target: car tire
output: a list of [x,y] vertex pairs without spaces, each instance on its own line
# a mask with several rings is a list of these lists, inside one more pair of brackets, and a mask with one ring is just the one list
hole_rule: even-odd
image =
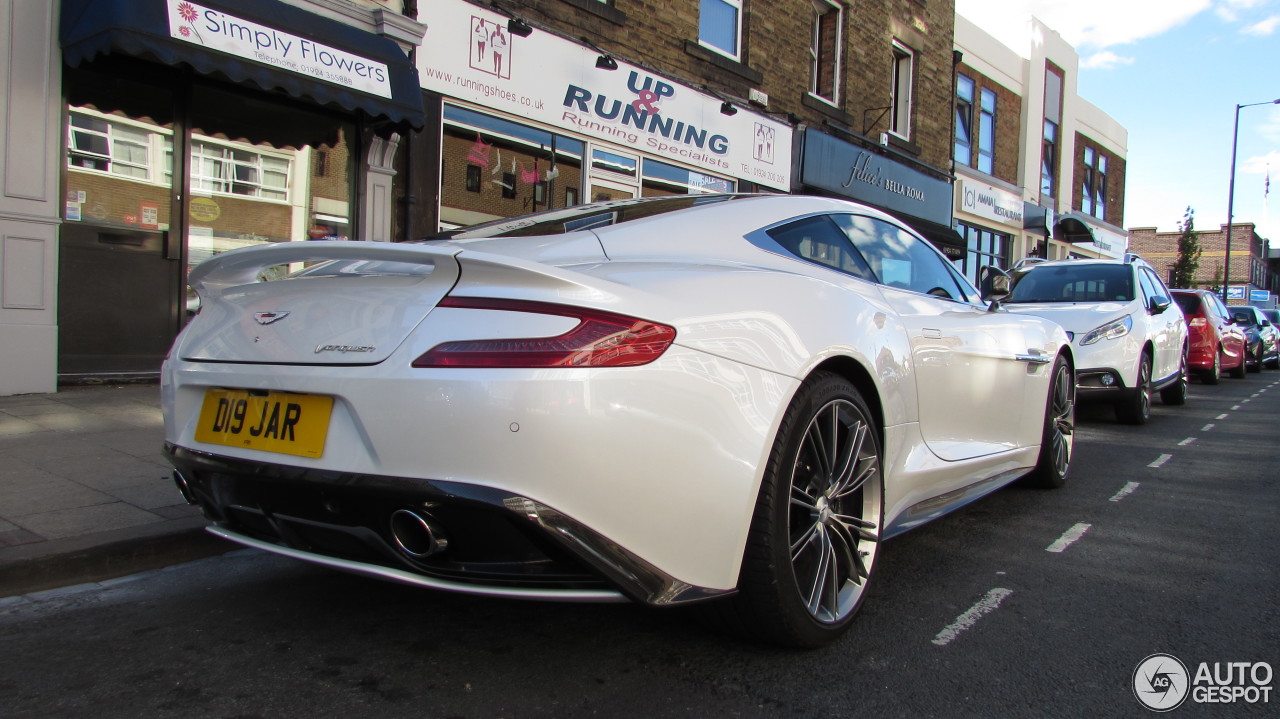
[[1180,406],[1186,404],[1188,393],[1188,371],[1187,352],[1185,348],[1182,354],[1179,376],[1173,383],[1160,390],[1162,404],[1173,406]]
[[1210,369],[1204,371],[1201,377],[1203,383],[1207,385],[1216,385],[1220,383],[1221,376],[1222,352],[1220,347],[1215,353],[1213,363]]
[[1133,395],[1115,403],[1116,416],[1121,423],[1135,425],[1142,425],[1147,423],[1150,417],[1152,360],[1150,353],[1144,351],[1140,359]]
[[812,648],[826,644],[843,634],[864,598],[878,552],[883,516],[883,484],[879,433],[872,414],[858,391],[846,378],[820,371],[805,381],[782,420],[764,475],[735,596],[720,603],[733,617],[731,629],[787,647]]
[[1040,452],[1035,469],[1020,481],[1024,486],[1048,489],[1062,487],[1068,477],[1073,450],[1075,407],[1075,384],[1074,373],[1066,357],[1060,355],[1055,362],[1050,380],[1044,420]]
[[1248,371],[1254,373],[1261,373],[1263,361],[1261,348],[1256,354],[1252,355],[1253,362],[1248,367]]
[[1242,351],[1240,358],[1240,364],[1229,371],[1229,376],[1235,379],[1243,379],[1246,375],[1246,370],[1248,350],[1246,346]]

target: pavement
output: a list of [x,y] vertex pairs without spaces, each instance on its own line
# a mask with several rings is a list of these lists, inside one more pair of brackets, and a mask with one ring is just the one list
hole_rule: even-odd
[[66,386],[51,394],[0,396],[0,598],[101,581],[230,551],[239,547],[206,533],[199,510],[185,503],[172,480],[171,469],[163,454],[164,437],[158,384],[105,384],[90,386]]

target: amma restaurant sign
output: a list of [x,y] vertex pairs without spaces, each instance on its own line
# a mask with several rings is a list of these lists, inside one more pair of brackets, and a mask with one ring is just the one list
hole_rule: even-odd
[[958,180],[957,205],[958,211],[978,216],[992,222],[1022,229],[1024,224],[1024,203],[1020,195],[996,188],[990,185],[962,178]]

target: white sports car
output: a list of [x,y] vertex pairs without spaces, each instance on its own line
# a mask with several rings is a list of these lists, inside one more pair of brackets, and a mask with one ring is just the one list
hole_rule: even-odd
[[[710,611],[769,641],[815,647],[844,631],[864,596],[881,542],[1024,476],[1036,485],[1059,486],[1069,472],[1074,414],[1073,357],[1063,329],[1047,319],[1009,314],[983,299],[936,249],[889,215],[846,201],[802,196],[708,195],[619,200],[470,227],[447,238],[413,243],[317,242],[284,243],[225,252],[190,273],[203,307],[174,345],[162,374],[167,447],[179,487],[213,521],[209,531],[233,541],[345,570],[428,587],[492,596],[579,601],[633,600],[655,606],[709,601]],[[995,270],[984,283],[990,300],[1007,292],[1008,276]],[[280,281],[259,281],[265,270],[286,264],[297,270]]]

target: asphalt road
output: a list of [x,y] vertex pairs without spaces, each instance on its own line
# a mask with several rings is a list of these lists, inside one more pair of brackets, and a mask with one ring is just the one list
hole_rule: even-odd
[[[437,593],[349,576],[253,551],[242,551],[88,589],[76,588],[0,603],[0,709],[6,717],[842,717],[865,716],[958,717],[1152,717],[1133,695],[1134,673],[1146,657],[1162,653],[1178,658],[1194,677],[1201,663],[1222,677],[1228,691],[1200,686],[1200,698],[1280,685],[1271,675],[1264,686],[1251,683],[1280,664],[1280,586],[1276,570],[1280,531],[1280,371],[1209,386],[1194,384],[1186,407],[1157,406],[1147,427],[1120,426],[1104,408],[1082,410],[1071,479],[1063,490],[1006,489],[886,544],[866,603],[851,632],[831,647],[809,652],[782,651],[713,633],[692,612],[651,610],[629,605],[565,605],[480,599]],[[1189,696],[1170,717],[1278,716],[1279,695],[1262,702],[1203,703]],[[1225,676],[1234,661],[1247,663],[1246,679]]]

